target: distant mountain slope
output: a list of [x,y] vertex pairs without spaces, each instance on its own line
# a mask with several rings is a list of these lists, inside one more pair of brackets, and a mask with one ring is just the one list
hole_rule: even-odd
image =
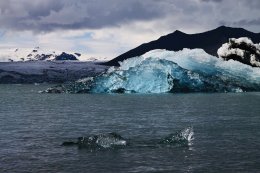
[[242,28],[234,28],[222,26],[220,27],[213,30],[202,33],[194,34],[187,34],[177,30],[174,32],[165,36],[160,37],[158,40],[152,41],[148,43],[143,44],[105,63],[105,65],[118,66],[119,64],[118,62],[132,57],[139,56],[151,50],[158,49],[163,49],[177,51],[181,50],[184,48],[189,48],[191,49],[196,48],[200,48],[204,49],[207,53],[217,57],[217,51],[224,43],[228,42],[229,38],[250,37],[253,42],[260,43],[260,33],[254,33],[246,30]]

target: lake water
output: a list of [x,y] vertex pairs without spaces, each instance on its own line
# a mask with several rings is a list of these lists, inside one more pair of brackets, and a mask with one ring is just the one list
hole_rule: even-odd
[[[190,94],[158,94],[150,95],[128,94],[124,95],[116,94],[39,94],[38,90],[47,89],[47,85],[36,86],[32,85],[0,85],[0,172],[14,173],[19,172],[31,172],[35,173],[46,172],[65,172],[69,173],[92,172],[222,172],[260,172],[260,93],[246,93]],[[194,132],[194,139],[190,147],[176,146],[147,147],[135,145],[119,149],[97,150],[80,149],[76,146],[69,147],[61,146],[64,141],[75,141],[78,137],[111,132],[115,132],[134,142],[158,140],[172,133],[192,125]]]

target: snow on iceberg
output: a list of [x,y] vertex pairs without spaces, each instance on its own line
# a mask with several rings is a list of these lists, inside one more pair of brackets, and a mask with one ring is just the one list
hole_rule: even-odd
[[230,92],[253,91],[260,91],[260,68],[255,68],[237,61],[232,60],[226,61],[220,58],[215,57],[208,54],[202,49],[184,49],[178,52],[162,50],[153,50],[141,56],[128,59],[120,63],[120,67],[112,67],[105,73],[96,77],[84,79],[79,81],[74,84],[67,87],[67,92],[79,93],[83,92],[100,93],[151,93],[184,92]]

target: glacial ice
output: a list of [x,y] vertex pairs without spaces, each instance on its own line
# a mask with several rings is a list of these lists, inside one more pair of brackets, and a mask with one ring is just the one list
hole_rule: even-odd
[[162,50],[153,50],[141,56],[128,59],[120,63],[120,67],[112,67],[105,73],[96,77],[83,79],[67,87],[67,92],[78,93],[84,92],[97,93],[142,93],[193,92],[232,92],[255,91],[260,91],[260,68],[252,67],[237,61],[231,60],[225,61],[224,59],[215,57],[208,54],[202,49],[184,49],[178,52]]

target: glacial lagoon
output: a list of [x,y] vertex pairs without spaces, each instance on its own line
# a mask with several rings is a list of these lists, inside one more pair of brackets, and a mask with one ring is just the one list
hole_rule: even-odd
[[[259,151],[260,145],[260,115],[260,92],[230,93],[208,93],[172,94],[40,94],[39,91],[46,89],[50,85],[0,85],[0,166],[0,172],[66,172],[70,173],[77,172],[257,172],[260,168],[260,155]],[[96,150],[74,146],[61,146],[64,141],[77,141],[79,137],[106,134],[112,132],[118,134],[128,140],[130,144],[124,147]],[[192,127],[193,139],[189,145],[158,145],[157,141],[188,127]]]

